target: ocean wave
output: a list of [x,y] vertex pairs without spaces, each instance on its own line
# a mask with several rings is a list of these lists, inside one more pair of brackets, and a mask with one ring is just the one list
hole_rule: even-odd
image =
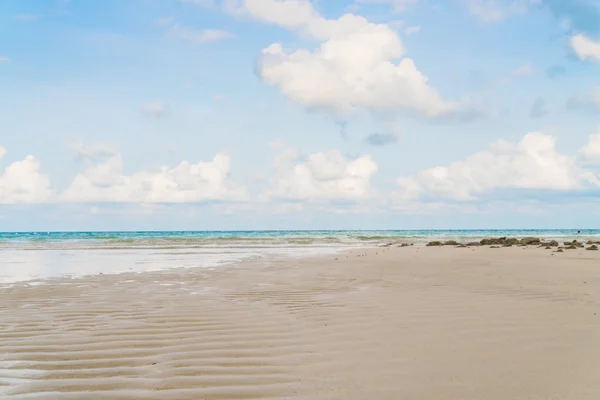
[[492,237],[516,237],[533,236],[549,239],[597,239],[600,235],[600,230],[555,230],[406,230],[372,231],[349,230],[343,231],[209,231],[187,232],[17,232],[0,233],[0,249],[17,249],[26,250],[49,249],[109,249],[122,250],[131,248],[138,249],[222,248],[250,248],[307,247],[328,247],[371,246],[386,243],[411,243],[420,244],[433,240],[446,240],[469,241]]

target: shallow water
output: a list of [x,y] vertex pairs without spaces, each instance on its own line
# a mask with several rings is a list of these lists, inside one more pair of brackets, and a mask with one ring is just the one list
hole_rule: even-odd
[[105,249],[101,248],[81,250],[83,249],[51,249],[21,250],[16,249],[6,250],[0,250],[2,259],[0,270],[0,287],[19,281],[38,280],[53,277],[76,277],[100,274],[111,274],[127,272],[146,272],[177,268],[212,267],[267,255],[278,254],[289,256],[304,256],[332,252],[338,250],[334,248],[309,248],[297,249],[289,248],[219,249],[202,248],[188,249]]
[[175,268],[212,267],[269,254],[280,254],[288,256],[302,256],[333,252],[352,247],[375,246],[390,242],[423,244],[435,239],[467,241],[488,237],[510,236],[514,237],[535,236],[548,239],[569,240],[576,238],[583,240],[600,238],[600,230],[582,230],[580,234],[575,230],[395,230],[373,231],[346,230],[342,231],[234,231],[160,232],[14,232],[0,233],[0,285],[7,285],[13,282],[61,276],[82,276],[102,273],[107,274],[126,272],[143,272]]

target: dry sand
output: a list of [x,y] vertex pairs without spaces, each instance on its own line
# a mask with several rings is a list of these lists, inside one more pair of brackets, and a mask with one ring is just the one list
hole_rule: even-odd
[[40,286],[17,285],[0,291],[0,397],[10,399],[239,399],[262,398],[347,399],[512,399],[600,399],[600,252],[576,250],[557,253],[535,248],[408,248],[359,250],[313,259],[262,258],[215,270],[200,269],[55,280]]

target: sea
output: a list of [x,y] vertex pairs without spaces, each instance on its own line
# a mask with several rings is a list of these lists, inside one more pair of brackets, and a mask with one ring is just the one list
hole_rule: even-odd
[[6,287],[16,282],[27,281],[34,285],[53,277],[68,277],[75,278],[88,275],[154,271],[175,268],[214,268],[248,259],[276,254],[292,257],[302,257],[339,252],[346,249],[406,243],[421,246],[432,240],[472,241],[490,237],[520,237],[533,236],[551,240],[600,240],[600,230],[548,229],[544,230],[525,229],[521,230],[338,230],[290,231],[185,231],[149,232],[0,232],[0,287]]

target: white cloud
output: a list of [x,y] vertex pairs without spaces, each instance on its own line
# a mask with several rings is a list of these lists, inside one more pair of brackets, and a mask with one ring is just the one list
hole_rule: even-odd
[[524,13],[531,7],[542,4],[542,0],[464,0],[466,1],[469,13],[476,18],[484,22],[497,22],[502,20],[511,15],[520,14]]
[[[41,203],[49,201],[53,198],[54,193],[51,188],[50,178],[40,172],[40,163],[34,156],[28,155],[23,160],[14,162],[6,167],[0,174],[0,204],[33,203]],[[6,150],[0,146],[0,160],[5,156]]]
[[588,141],[580,150],[580,154],[585,158],[591,161],[600,161],[600,129],[599,132],[595,134],[590,134]]
[[169,108],[167,102],[158,101],[157,102],[149,103],[141,107],[141,111],[146,115],[158,118],[164,117],[168,114]]
[[329,20],[320,15],[307,0],[244,0],[232,12],[249,15],[259,20],[301,33],[321,43],[315,50],[287,50],[280,43],[275,43],[264,49],[258,63],[258,73],[266,83],[277,88],[290,99],[306,107],[324,110],[336,115],[349,115],[363,110],[382,111],[409,111],[428,118],[441,118],[461,109],[459,104],[444,101],[438,92],[430,86],[427,78],[417,68],[412,59],[405,57],[404,45],[396,32],[387,25],[371,23],[361,16],[346,14],[335,20]]
[[576,34],[578,35],[573,35],[570,39],[570,43],[577,56],[582,60],[592,60],[600,62],[600,41],[595,41],[581,34]]
[[365,155],[349,160],[336,150],[311,154],[301,160],[297,150],[288,147],[281,142],[276,142],[271,145],[278,153],[273,163],[277,177],[273,180],[271,189],[268,193],[269,197],[283,199],[310,200],[358,200],[368,198],[371,194],[370,178],[377,170],[377,166],[370,156]]
[[234,35],[224,30],[216,29],[209,29],[199,30],[177,24],[174,24],[167,32],[167,36],[192,42],[198,44],[205,44],[219,41],[224,39],[233,38]]
[[10,61],[10,59],[4,56],[0,56],[0,64]]
[[472,200],[482,193],[495,189],[540,189],[563,190],[579,189],[591,185],[598,186],[600,182],[594,174],[581,168],[576,162],[576,157],[568,156],[557,152],[555,148],[556,138],[539,132],[527,133],[517,144],[500,141],[493,143],[489,150],[476,153],[463,160],[444,166],[427,169],[412,177],[404,177],[397,179],[404,199],[415,199],[421,196],[444,197],[460,200]]
[[229,177],[230,169],[230,157],[222,153],[217,154],[210,162],[201,162],[194,164],[184,161],[175,167],[164,166],[154,170],[140,171],[130,175],[124,174],[124,164],[121,154],[117,153],[103,152],[104,157],[100,157],[98,151],[84,151],[79,154],[92,154],[93,156],[86,159],[87,168],[84,172],[77,175],[70,186],[60,197],[62,201],[79,202],[130,202],[153,203],[176,203],[212,201],[240,201],[246,199],[247,195],[245,188],[232,182]]
[[417,26],[411,26],[407,27],[404,31],[407,35],[411,35],[417,33],[421,30],[421,26],[419,25],[415,25]]

